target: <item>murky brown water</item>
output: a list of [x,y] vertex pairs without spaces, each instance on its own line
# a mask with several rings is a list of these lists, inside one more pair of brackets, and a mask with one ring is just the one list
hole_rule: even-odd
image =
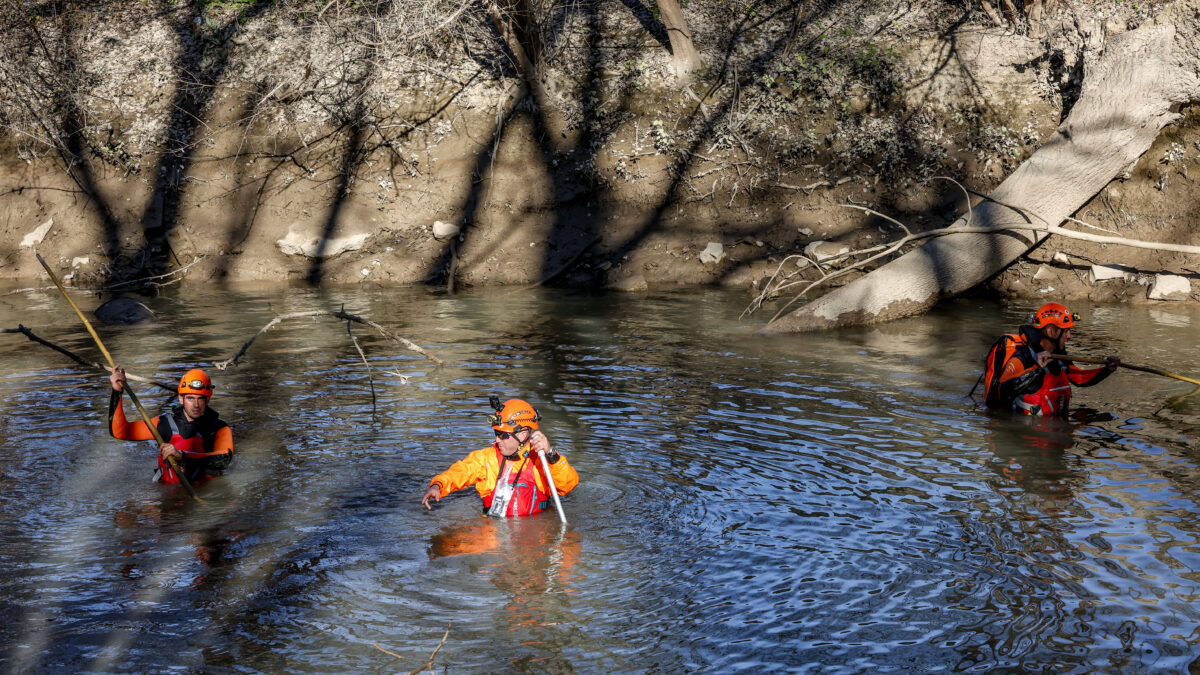
[[[242,365],[217,373],[214,406],[234,427],[239,457],[230,473],[201,487],[201,505],[151,481],[153,449],[111,439],[104,430],[107,382],[17,335],[0,335],[0,663],[6,671],[80,671],[397,672],[419,667],[450,629],[435,662],[451,672],[589,672],[783,670],[804,672],[1183,671],[1200,652],[1200,567],[1196,400],[1157,410],[1187,386],[1126,370],[1074,399],[1099,413],[1057,425],[992,420],[964,399],[993,336],[1014,326],[1029,309],[961,300],[923,318],[837,334],[768,337],[735,320],[746,297],[722,293],[627,296],[489,291],[450,297],[422,290],[309,290],[272,287],[179,291],[147,302],[166,319],[158,327],[100,328],[111,350],[131,371],[170,381],[189,366],[223,360],[277,312],[340,308],[368,316],[445,358],[442,369],[356,326],[375,371],[379,413],[373,415],[366,372],[342,324],[331,319],[287,322],[256,340]],[[563,530],[552,513],[512,523],[484,519],[473,491],[451,496],[429,513],[418,502],[429,477],[490,439],[484,416],[489,394],[530,397],[541,409],[550,439],[578,467],[583,483],[563,503],[571,524]],[[1126,360],[1195,375],[1200,369],[1195,308],[1082,307],[1077,353],[1120,353]],[[0,295],[0,327],[31,326],[44,337],[100,359],[57,293]],[[147,403],[161,399],[141,385]]]

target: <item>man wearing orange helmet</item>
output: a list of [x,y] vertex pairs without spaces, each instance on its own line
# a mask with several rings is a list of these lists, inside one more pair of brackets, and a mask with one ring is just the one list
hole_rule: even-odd
[[[158,479],[164,483],[178,483],[179,479],[166,461],[168,457],[174,457],[190,483],[195,484],[220,473],[229,465],[233,455],[232,429],[207,405],[214,389],[211,380],[203,370],[193,368],[182,377],[178,387],[179,403],[168,412],[152,419],[163,439],[167,441],[160,446],[158,460]],[[116,439],[137,441],[154,439],[154,435],[143,421],[129,422],[123,412],[122,399],[126,378],[123,368],[113,367],[110,377],[112,389],[109,412],[109,429]]]
[[[566,495],[579,483],[578,474],[565,458],[553,450],[548,439],[539,428],[540,414],[528,403],[519,399],[512,399],[502,404],[494,396],[491,403],[496,411],[488,416],[496,437],[492,445],[472,452],[432,479],[421,501],[430,510],[430,499],[440,502],[443,497],[457,490],[473,485],[482,499],[484,514],[500,517],[533,515],[548,508],[551,502],[550,485],[554,486],[558,495]],[[534,455],[541,452],[549,468],[549,481],[541,464]]]
[[1107,356],[1105,366],[1094,369],[1082,369],[1068,362],[1050,357],[1054,354],[1065,355],[1071,331],[1079,317],[1060,303],[1047,303],[1037,310],[1030,323],[1020,327],[1017,334],[1003,335],[989,351],[984,370],[986,407],[997,409],[1011,409],[1027,415],[1065,415],[1071,398],[1071,385],[1092,386],[1102,381],[1121,364],[1116,356]]

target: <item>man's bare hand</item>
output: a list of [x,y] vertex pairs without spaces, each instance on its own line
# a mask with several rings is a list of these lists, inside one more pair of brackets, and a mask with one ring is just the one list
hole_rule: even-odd
[[429,503],[429,499],[433,499],[439,503],[442,497],[440,487],[438,484],[432,484],[422,498],[422,504],[429,510],[433,509]]
[[171,458],[178,460],[182,459],[183,453],[170,443],[165,443],[160,446],[160,457],[165,461]]
[[123,391],[126,381],[126,375],[124,370],[118,366],[113,366],[110,376],[110,383],[114,391],[121,392]]

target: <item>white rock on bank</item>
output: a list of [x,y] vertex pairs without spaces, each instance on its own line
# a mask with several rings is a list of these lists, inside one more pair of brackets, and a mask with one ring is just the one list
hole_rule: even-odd
[[1182,276],[1166,274],[1157,274],[1147,296],[1153,300],[1186,300],[1192,292],[1190,280]]
[[452,223],[448,223],[438,220],[433,223],[432,228],[432,232],[435,239],[440,240],[448,239],[458,235],[461,230],[459,225]]
[[77,268],[83,265],[87,265],[90,261],[90,256],[74,257],[71,264],[72,268]]
[[1045,265],[1041,265],[1033,276],[1033,280],[1044,280],[1056,278],[1057,275],[1053,272]]
[[1116,266],[1109,266],[1094,264],[1090,267],[1089,278],[1092,283],[1113,280],[1128,280],[1130,275],[1127,269]]
[[1070,259],[1067,254],[1060,251],[1055,253],[1052,259],[1055,263],[1063,265],[1070,265]]
[[701,263],[710,264],[718,264],[725,258],[724,248],[722,244],[715,242],[709,242],[704,250],[700,254],[699,259]]
[[294,231],[290,231],[283,239],[277,240],[276,244],[282,252],[288,255],[300,255],[311,258],[321,257],[326,258],[335,256],[344,252],[361,249],[365,241],[369,238],[369,234],[363,233],[340,238],[327,240],[323,250],[320,245],[320,238]]
[[41,243],[53,225],[53,218],[40,225],[24,237],[20,243],[20,247],[32,247]]
[[839,244],[827,241],[815,241],[808,244],[805,248],[805,254],[819,262],[842,255],[849,252],[849,247],[843,244]]

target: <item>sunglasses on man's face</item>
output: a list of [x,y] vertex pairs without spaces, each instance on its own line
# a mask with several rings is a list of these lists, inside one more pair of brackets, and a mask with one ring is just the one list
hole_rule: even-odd
[[498,431],[498,430],[494,432],[496,437],[501,440],[506,440],[512,437],[515,437],[519,434],[523,433],[527,433],[527,430],[512,432]]

